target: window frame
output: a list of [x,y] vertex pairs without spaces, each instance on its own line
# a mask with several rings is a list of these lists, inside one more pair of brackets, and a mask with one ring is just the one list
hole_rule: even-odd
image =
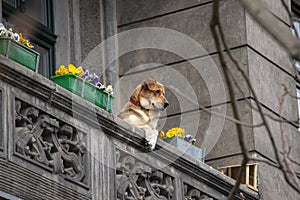
[[[245,177],[245,183],[241,183],[244,185],[253,190],[258,191],[258,176],[257,172],[258,164],[254,163],[256,164],[247,164],[246,166]],[[223,174],[228,176],[228,177],[232,178],[232,168],[241,168],[241,166],[239,165],[232,165],[234,166],[230,166],[219,168],[219,171]],[[250,166],[254,166],[253,171],[253,184],[254,185],[250,184]],[[227,175],[225,172],[225,170],[227,170]]]
[[[296,93],[297,99],[298,117],[298,131],[300,131],[300,81],[299,81],[296,76],[295,80],[296,82]],[[300,18],[300,5],[295,2],[292,0],[291,3],[291,10],[292,14]],[[293,27],[294,29],[292,30],[295,35],[299,35],[298,36],[300,40],[300,21],[294,21]],[[295,62],[295,66],[298,73],[297,76],[300,77],[300,62]]]
[[48,68],[47,74],[50,76],[54,75],[55,71],[55,46],[57,37],[54,32],[54,11],[53,0],[46,0],[47,4],[47,11],[48,15],[47,20],[47,26],[46,26],[20,11],[21,7],[18,7],[20,5],[19,0],[17,0],[17,4],[17,8],[12,6],[6,2],[2,0],[2,13],[4,18],[13,18],[17,23],[21,23],[25,26],[31,30],[35,33],[29,36],[30,41],[37,44],[41,47],[46,49],[48,52],[47,56],[49,61],[49,66],[45,66]]

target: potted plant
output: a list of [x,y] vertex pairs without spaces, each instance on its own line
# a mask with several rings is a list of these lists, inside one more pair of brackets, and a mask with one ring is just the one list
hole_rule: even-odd
[[64,65],[60,66],[58,70],[56,70],[56,76],[52,76],[50,79],[59,85],[75,94],[80,96],[100,107],[112,113],[112,100],[114,99],[112,86],[108,86],[106,87],[99,81],[99,77],[95,74],[89,74],[88,70],[80,66],[77,69],[73,64],[69,64],[67,69]]
[[38,67],[40,54],[32,49],[35,47],[29,42],[29,40],[24,39],[22,34],[20,33],[15,33],[10,29],[6,29],[2,23],[0,23],[0,54],[1,54],[13,60],[34,71],[37,71]]
[[190,135],[185,135],[185,130],[181,128],[175,127],[177,128],[173,128],[169,129],[165,134],[163,131],[160,131],[160,138],[161,138],[166,142],[176,147],[185,153],[190,155],[202,161],[203,163],[205,160],[204,149],[199,148],[195,146],[196,139],[195,139]]

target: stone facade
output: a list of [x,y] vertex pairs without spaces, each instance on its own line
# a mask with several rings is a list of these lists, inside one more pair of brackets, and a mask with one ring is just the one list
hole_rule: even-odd
[[[220,71],[220,67],[209,25],[212,9],[212,0],[134,0],[128,1],[116,0],[117,28],[119,33],[137,28],[148,27],[166,28],[183,33],[199,43],[207,51],[199,56],[183,58],[171,52],[148,48],[130,52],[118,58],[120,82],[116,97],[113,114],[108,113],[77,96],[65,90],[43,77],[26,69],[2,56],[0,56],[0,174],[0,197],[4,191],[8,199],[9,194],[24,199],[123,199],[225,199],[235,181],[216,171],[222,167],[239,165],[242,158],[234,123],[225,121],[219,138],[211,151],[206,156],[207,165],[186,155],[182,156],[180,151],[159,140],[157,151],[146,155],[141,131],[124,123],[115,117],[119,109],[128,99],[128,88],[134,88],[140,77],[146,77],[158,72],[164,72],[167,67],[178,72],[188,81],[195,93],[198,103],[207,107],[213,111],[223,110],[232,117],[232,109],[229,103],[228,91],[225,87],[225,99],[218,96],[212,101],[208,83],[224,82],[222,77],[203,77],[193,67],[193,62],[200,62],[200,69],[207,72],[212,61]],[[257,112],[250,107],[258,100],[266,112],[272,116],[278,116],[280,96],[283,92],[282,83],[289,87],[291,91],[296,91],[292,65],[284,50],[246,13],[237,0],[222,0],[220,9],[222,23],[229,46],[256,90],[259,99],[254,99],[238,71],[232,68],[240,88],[234,88],[244,122],[257,125],[261,122]],[[71,63],[78,65],[85,63],[91,65],[96,72],[103,72],[103,59],[96,48],[103,40],[104,25],[102,1],[95,0],[87,1],[79,0],[65,1],[53,0],[54,4],[56,44],[56,65]],[[198,109],[182,113],[175,92],[167,85],[167,97],[171,104],[160,120],[159,129],[165,130],[180,125],[197,138],[197,145],[201,146],[206,135],[214,131],[209,126],[212,116]],[[296,199],[300,196],[287,186],[280,172],[262,163],[258,163],[259,194],[242,186],[240,190],[247,199]],[[249,151],[253,155],[273,161],[274,157],[267,134],[263,128],[245,128],[245,137]],[[293,122],[285,124],[288,140],[293,147],[292,153],[293,157],[299,157],[299,133]],[[289,20],[279,0],[264,0],[265,6],[288,26]],[[287,119],[297,119],[297,100],[288,97],[285,102],[283,116]],[[276,142],[280,146],[279,124],[269,120]],[[163,82],[173,78],[169,73],[161,73],[159,77]],[[121,50],[124,45],[121,40],[119,44]],[[143,41],[142,34],[136,41]],[[200,122],[194,122],[198,117]],[[232,64],[226,56],[227,61]]]

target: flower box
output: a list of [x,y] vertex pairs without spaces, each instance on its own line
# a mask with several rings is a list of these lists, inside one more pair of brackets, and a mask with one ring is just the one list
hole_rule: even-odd
[[29,48],[24,45],[18,43],[6,37],[1,37],[0,40],[0,54],[1,54],[15,61],[32,70],[36,72],[38,68],[40,54],[37,52]]
[[164,138],[163,140],[168,143],[176,147],[185,153],[190,155],[202,161],[203,163],[205,160],[205,153],[204,149],[199,148],[195,146],[190,143],[185,141],[181,138],[177,137],[179,136],[175,136],[171,138]]
[[100,107],[110,112],[112,112],[112,101],[114,98],[112,95],[102,90],[96,86],[85,80],[73,74],[63,74],[65,75],[52,76],[50,79],[59,85],[75,94],[80,96]]

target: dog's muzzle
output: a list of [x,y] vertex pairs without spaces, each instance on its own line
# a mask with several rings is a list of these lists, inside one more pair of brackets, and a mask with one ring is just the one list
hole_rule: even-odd
[[169,102],[166,101],[164,104],[164,109],[169,106]]

